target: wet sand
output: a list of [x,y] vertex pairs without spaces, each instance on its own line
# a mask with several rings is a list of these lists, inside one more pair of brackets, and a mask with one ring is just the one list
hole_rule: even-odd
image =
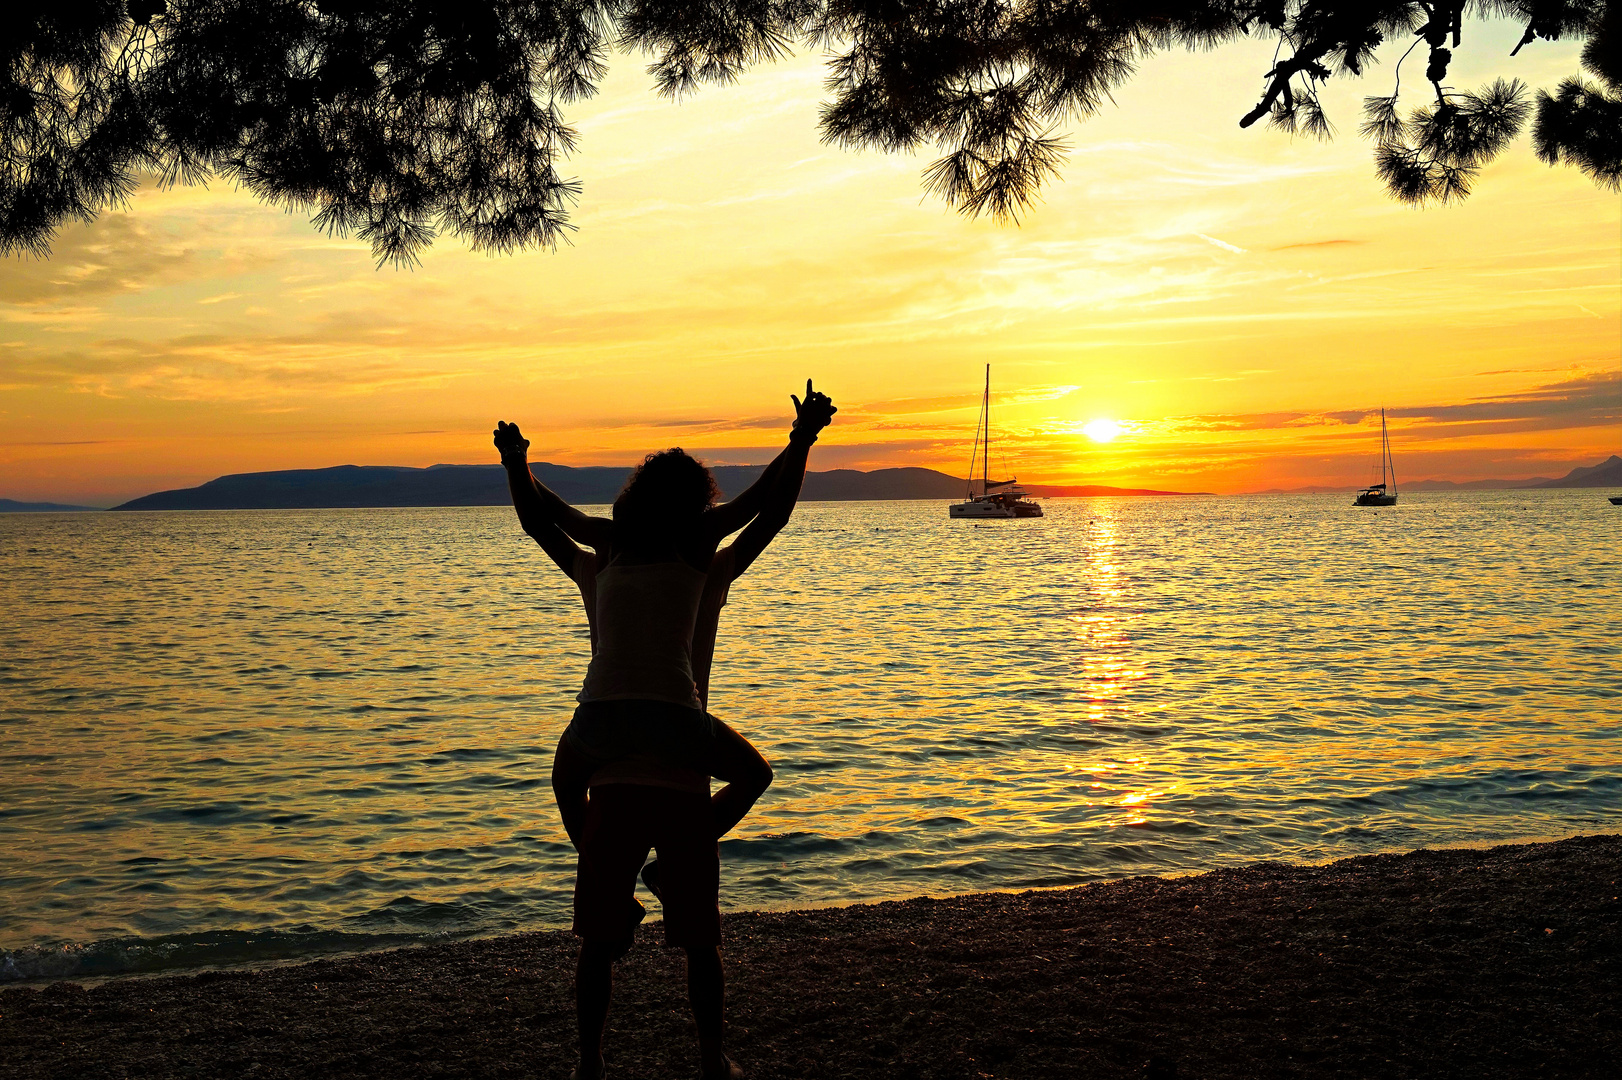
[[[828,910],[731,914],[726,921],[732,1051],[751,1077],[1076,1077],[1617,1078],[1622,1064],[1622,836],[1591,836],[1537,844],[1362,857],[1316,867],[1267,864],[1182,878],[1138,878],[1065,890],[921,899]],[[247,971],[0,990],[0,1075],[32,1078],[169,1077],[566,1077],[572,1061],[572,937],[546,932]],[[697,1075],[680,954],[657,947],[657,925],[647,924],[618,974],[608,1062],[616,1079]]]

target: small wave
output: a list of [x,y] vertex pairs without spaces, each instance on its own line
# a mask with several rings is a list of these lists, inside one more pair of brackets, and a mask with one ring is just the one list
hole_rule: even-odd
[[86,943],[26,945],[12,950],[0,950],[0,983],[30,980],[78,979],[184,970],[202,970],[314,958],[325,955],[358,953],[450,939],[451,934],[357,933],[318,930],[294,931],[222,931],[180,934],[158,937],[121,937]]
[[[724,844],[725,904],[801,906],[976,888],[1019,888],[1283,857],[1312,859],[1456,841],[1617,829],[1622,812],[1617,754],[1617,594],[1587,588],[1615,577],[1609,522],[1582,493],[1423,495],[1405,513],[1351,517],[1339,495],[1184,501],[1054,500],[1043,524],[971,534],[947,529],[920,503],[808,504],[729,603],[716,703],[776,761],[779,780]],[[24,603],[0,663],[0,758],[12,764],[0,817],[0,943],[4,978],[76,977],[270,961],[408,942],[567,925],[575,861],[547,794],[550,752],[586,662],[588,639],[577,596],[558,574],[531,579],[492,532],[517,542],[508,511],[494,508],[103,516],[8,522],[0,573]],[[99,559],[108,581],[88,595],[75,568]],[[841,573],[803,584],[826,565],[828,536],[840,540]],[[516,638],[475,649],[490,625],[524,626]],[[1401,577],[1405,590],[1367,590],[1369,573]],[[155,561],[177,569],[156,587],[142,571]],[[1435,533],[1407,532],[1419,515],[1437,515]],[[105,559],[108,543],[152,558]],[[1386,539],[1368,560],[1371,521]]]

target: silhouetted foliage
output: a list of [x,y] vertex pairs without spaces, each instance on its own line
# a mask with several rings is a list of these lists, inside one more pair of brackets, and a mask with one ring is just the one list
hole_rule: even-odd
[[[1318,94],[1330,76],[1364,76],[1383,42],[1412,37],[1388,95],[1367,97],[1361,133],[1375,142],[1376,172],[1396,198],[1415,203],[1464,198],[1482,166],[1500,152],[1535,110],[1521,80],[1501,79],[1474,93],[1445,83],[1467,17],[1502,16],[1525,22],[1524,45],[1539,39],[1585,39],[1582,64],[1600,83],[1574,76],[1536,98],[1533,141],[1543,160],[1574,165],[1614,191],[1622,174],[1622,0],[1144,0],[142,0],[82,0],[15,13],[0,46],[5,71],[0,93],[0,251],[47,253],[58,225],[124,203],[144,172],[172,184],[223,175],[277,206],[312,211],[319,228],[368,240],[380,261],[409,262],[441,230],[490,252],[559,242],[580,186],[558,172],[576,140],[560,109],[596,91],[612,51],[646,51],[657,90],[678,97],[804,46],[829,51],[828,101],[820,113],[824,138],[842,145],[892,151],[937,150],[923,177],[928,188],[965,213],[1015,219],[1063,162],[1062,127],[1094,115],[1145,56],[1170,48],[1206,49],[1252,35],[1278,42],[1259,102],[1242,119],[1326,139],[1333,131]],[[1404,62],[1424,46],[1423,103],[1403,104]]]
[[1534,146],[1539,157],[1550,164],[1565,163],[1577,165],[1597,183],[1615,192],[1622,186],[1622,5],[1607,4],[1594,23],[1580,60],[1585,68],[1603,81],[1601,86],[1592,85],[1575,76],[1562,81],[1554,96],[1540,90],[1533,134]]

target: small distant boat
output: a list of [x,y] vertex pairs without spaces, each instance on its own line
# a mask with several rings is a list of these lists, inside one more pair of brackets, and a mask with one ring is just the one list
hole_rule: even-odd
[[1613,505],[1622,506],[1622,495],[1609,497],[1609,502]]
[[1385,417],[1383,408],[1381,414],[1381,482],[1361,490],[1355,498],[1354,505],[1361,506],[1391,506],[1396,504],[1398,497],[1395,487],[1395,475]]
[[[989,445],[990,439],[989,394],[990,367],[987,363],[985,387],[970,466],[966,501],[949,505],[949,518],[1006,519],[1044,516],[1041,506],[1027,498],[1027,493],[1017,488],[1017,478],[995,482],[989,481]],[[982,473],[979,495],[974,494],[974,472],[976,460],[980,462]]]

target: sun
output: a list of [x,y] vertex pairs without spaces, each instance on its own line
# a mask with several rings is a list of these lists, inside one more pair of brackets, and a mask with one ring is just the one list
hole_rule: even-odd
[[1108,443],[1124,432],[1124,428],[1115,421],[1105,418],[1098,418],[1089,421],[1081,428],[1082,432],[1093,441],[1101,443]]

